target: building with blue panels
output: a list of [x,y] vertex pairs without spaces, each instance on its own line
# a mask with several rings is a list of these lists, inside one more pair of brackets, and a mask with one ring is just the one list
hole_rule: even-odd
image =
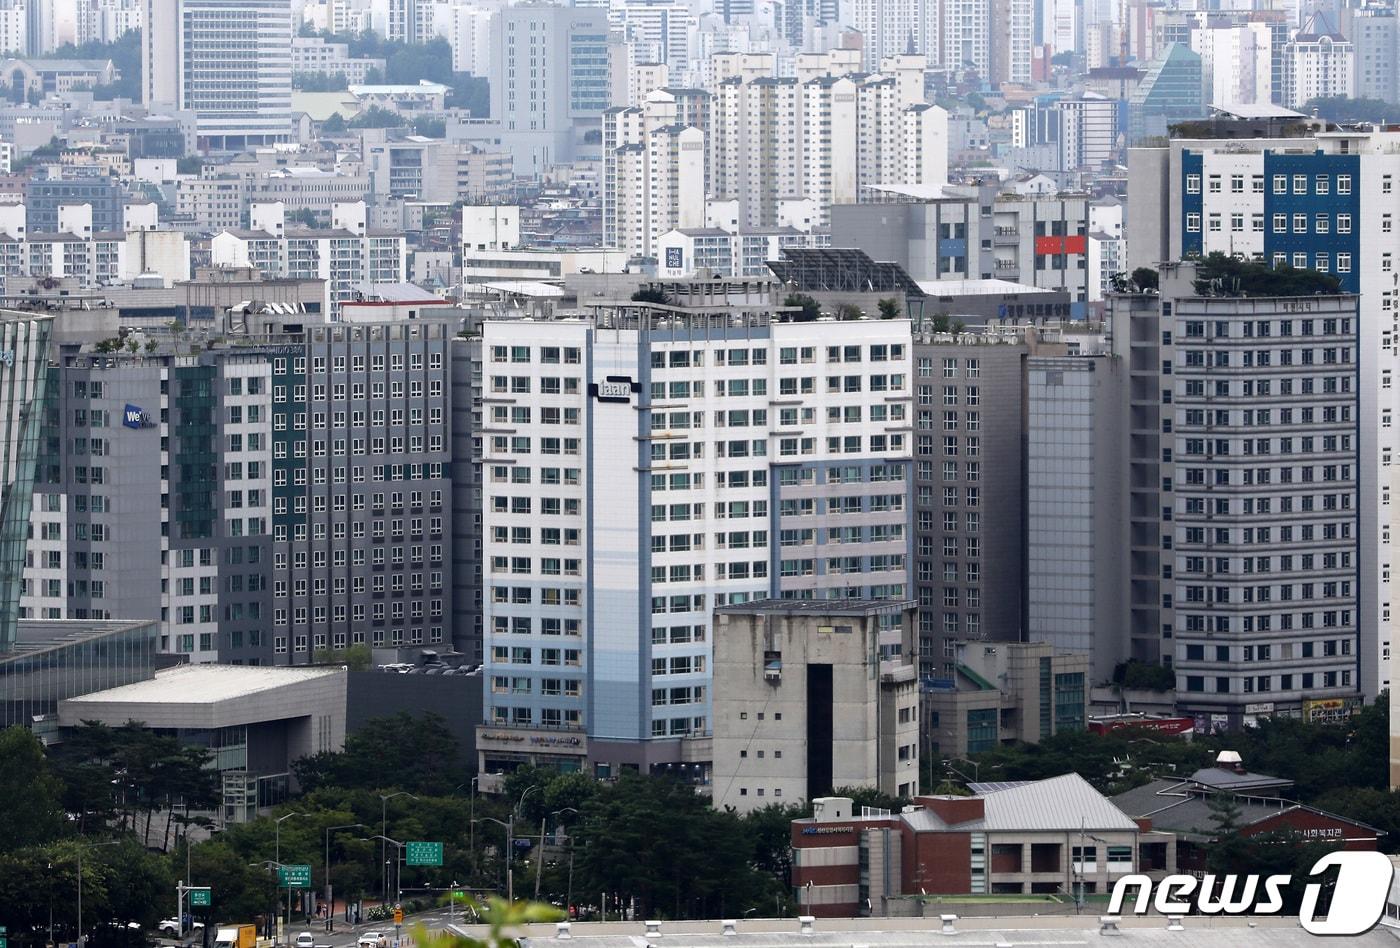
[[1400,220],[1400,132],[1359,130],[1311,132],[1301,123],[1288,127],[1306,133],[1306,137],[1233,138],[1225,121],[1208,126],[1219,138],[1175,139],[1161,146],[1129,150],[1129,202],[1133,210],[1128,237],[1128,269],[1217,252],[1328,272],[1340,281],[1342,291],[1358,294],[1357,347],[1357,531],[1358,535],[1357,626],[1360,690],[1373,697],[1390,684],[1395,511],[1390,483],[1392,459],[1399,448],[1394,429],[1397,319],[1400,291],[1397,270],[1396,220]]

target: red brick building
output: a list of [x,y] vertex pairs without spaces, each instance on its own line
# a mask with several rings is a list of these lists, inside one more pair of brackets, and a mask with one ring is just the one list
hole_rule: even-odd
[[977,795],[920,797],[901,814],[881,811],[854,813],[848,798],[825,798],[814,801],[815,816],[792,822],[793,886],[802,912],[820,917],[916,915],[921,895],[1042,894],[1067,898],[1109,891],[1117,878],[1136,871],[1162,876],[1175,870],[1175,839],[1169,834],[1144,829],[1075,773],[1042,781],[976,785]]

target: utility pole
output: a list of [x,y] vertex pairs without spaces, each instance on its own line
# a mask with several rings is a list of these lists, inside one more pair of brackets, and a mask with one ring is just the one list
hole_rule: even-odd
[[545,837],[545,826],[546,818],[542,817],[540,826],[539,851],[537,860],[536,875],[534,893],[534,900],[538,902],[540,895],[542,868],[544,855]]

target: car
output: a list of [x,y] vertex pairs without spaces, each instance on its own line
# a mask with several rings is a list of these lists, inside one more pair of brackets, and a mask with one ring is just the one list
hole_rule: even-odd
[[368,931],[360,934],[357,940],[357,948],[378,948],[382,940],[387,940],[387,936],[383,933],[375,931]]
[[295,943],[295,948],[315,948],[315,939],[311,932],[302,932],[296,936]]
[[[171,918],[161,920],[157,928],[160,932],[168,937],[175,938],[180,936],[180,923],[178,919]],[[198,921],[190,922],[187,920],[185,928],[187,933],[191,931],[204,929],[203,923]]]

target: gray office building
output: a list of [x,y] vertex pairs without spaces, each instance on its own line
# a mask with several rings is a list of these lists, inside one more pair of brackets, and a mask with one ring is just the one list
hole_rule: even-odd
[[1313,716],[1333,705],[1358,701],[1357,532],[1357,296],[1337,293],[1278,298],[1197,294],[1195,263],[1163,265],[1160,295],[1111,297],[1115,353],[1126,363],[1128,374],[1129,625],[1131,656],[1172,666],[1176,671],[1178,708],[1196,713],[1208,727],[1237,727],[1263,715]]
[[1027,361],[1026,511],[1027,515],[1027,641],[1049,643],[1056,651],[1090,656],[1094,680],[1108,680],[1116,664],[1126,659],[1123,623],[1125,571],[1123,554],[1127,513],[1123,488],[1122,363],[1104,354],[1075,356],[1031,356]]
[[973,334],[950,335],[921,332],[914,336],[915,386],[915,522],[913,588],[918,604],[918,638],[923,678],[951,678],[955,670],[955,642],[962,640],[1020,641],[1024,624],[1024,509],[1022,432],[1023,364],[1028,348],[1019,337]]

